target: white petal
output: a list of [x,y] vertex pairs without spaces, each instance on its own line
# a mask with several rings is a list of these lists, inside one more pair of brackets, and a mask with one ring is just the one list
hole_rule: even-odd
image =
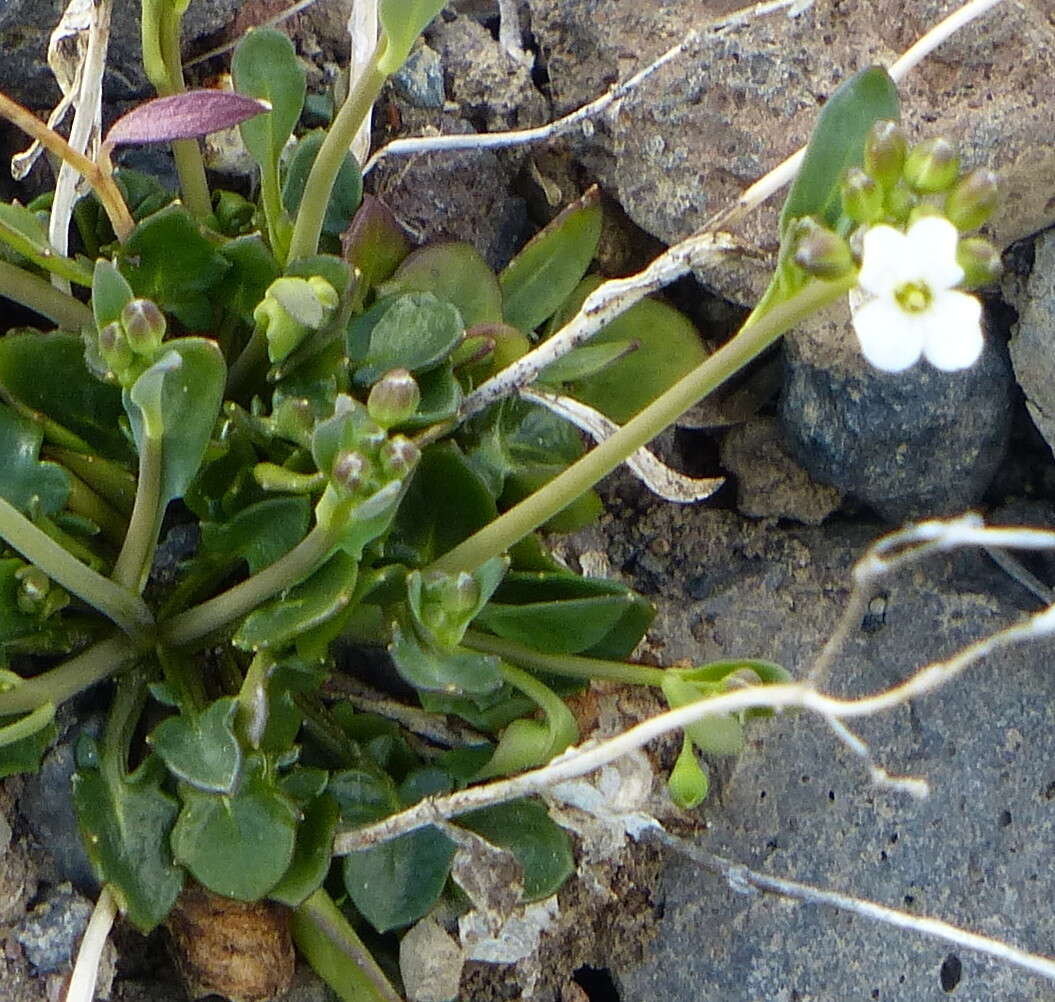
[[935,367],[944,371],[954,371],[970,367],[980,356],[984,344],[981,328],[981,304],[975,297],[951,289],[941,294],[926,315],[926,331],[923,350],[926,358]]
[[858,285],[878,297],[891,295],[895,288],[913,276],[905,274],[904,267],[908,256],[906,235],[889,226],[879,225],[871,228],[864,234],[862,242],[862,265],[858,278]]
[[910,227],[906,235],[912,259],[912,279],[926,283],[933,291],[951,288],[963,279],[964,272],[955,259],[959,236],[958,230],[950,221],[942,217],[931,216],[919,219]]
[[853,316],[853,324],[864,356],[874,367],[891,372],[899,372],[911,366],[919,359],[923,349],[924,335],[923,329],[889,299],[877,298],[858,308]]

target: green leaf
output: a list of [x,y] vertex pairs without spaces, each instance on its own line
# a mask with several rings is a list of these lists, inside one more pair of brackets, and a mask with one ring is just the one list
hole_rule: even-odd
[[332,858],[332,844],[340,814],[336,800],[332,796],[324,795],[318,797],[308,805],[298,829],[292,862],[280,881],[269,893],[270,898],[290,907],[296,907],[320,887],[329,871]]
[[337,801],[342,819],[347,825],[360,825],[379,820],[399,809],[400,803],[395,787],[390,778],[375,769],[353,768],[332,773],[327,790]]
[[110,884],[126,917],[142,932],[149,932],[166,917],[182,888],[184,874],[173,862],[169,846],[169,834],[179,809],[177,802],[159,787],[166,773],[159,759],[151,754],[134,773],[111,782],[96,768],[83,768],[73,778],[73,796],[84,844],[101,882]]
[[378,294],[384,296],[415,292],[427,292],[457,307],[466,328],[481,324],[497,324],[503,320],[502,296],[496,277],[479,252],[469,243],[452,242],[435,244],[418,249],[405,258],[390,279],[378,288]]
[[361,365],[354,373],[354,382],[360,386],[369,386],[391,369],[402,367],[414,373],[427,371],[441,364],[459,342],[464,332],[464,323],[456,307],[428,293],[412,293],[399,296],[389,302],[370,332],[369,346]]
[[[362,200],[363,181],[359,166],[351,153],[346,153],[336,178],[326,210],[321,232],[336,239],[347,229]],[[291,217],[295,217],[300,205],[311,169],[326,135],[325,130],[316,130],[308,133],[299,140],[289,160],[282,191],[283,206]]]
[[668,789],[672,799],[677,806],[685,810],[690,810],[696,807],[706,799],[709,791],[709,781],[707,772],[697,759],[693,749],[692,741],[686,735],[683,739],[681,750],[667,781]]
[[387,43],[377,63],[379,71],[389,76],[399,69],[409,54],[415,40],[444,6],[444,0],[380,0],[378,7],[378,18]]
[[476,618],[475,623],[504,638],[524,644],[546,653],[563,654],[591,653],[597,656],[626,657],[643,635],[654,612],[645,600],[619,583],[605,579],[580,577],[564,572],[514,572],[508,574],[491,601]]
[[445,835],[433,828],[424,828],[377,846],[351,853],[345,857],[343,871],[344,883],[353,904],[379,933],[411,924],[429,911],[438,899],[447,878],[456,847]]
[[[743,746],[743,726],[736,716],[729,714],[706,717],[685,727],[685,732],[703,753],[715,755],[734,755],[739,753]],[[714,693],[704,690],[686,681],[674,672],[664,674],[661,685],[665,697],[672,708],[693,704],[707,698],[713,697]]]
[[602,214],[596,189],[592,190],[564,210],[529,242],[498,277],[504,303],[504,320],[528,334],[555,312],[581,281],[595,255],[601,232]]
[[182,338],[165,343],[165,352],[154,365],[147,369],[124,395],[125,407],[137,447],[142,452],[146,446],[146,437],[162,441],[161,508],[173,499],[182,497],[199,471],[220,409],[226,377],[226,366],[216,342],[202,338]]
[[258,608],[248,616],[231,641],[241,649],[253,651],[284,646],[303,634],[326,622],[347,607],[354,592],[358,567],[358,562],[344,552],[338,552],[305,581],[289,589],[276,599]]
[[[560,377],[568,383],[564,392],[600,411],[618,423],[624,423],[706,359],[708,354],[693,323],[681,313],[664,303],[654,299],[643,299],[591,338],[585,351],[591,349],[601,352],[626,344],[637,344],[637,349],[595,372],[582,376]],[[554,318],[552,329],[556,330],[576,314],[587,296],[602,283],[599,277],[591,276],[581,283]],[[554,378],[549,366],[540,377],[547,382]],[[573,352],[564,362],[569,363],[578,352]]]
[[215,701],[198,716],[185,712],[167,718],[156,727],[149,737],[150,744],[169,770],[178,778],[201,790],[231,794],[237,785],[242,761],[242,752],[233,728],[238,702],[234,697],[225,697]]
[[174,855],[200,883],[217,894],[247,901],[258,900],[276,886],[292,862],[298,813],[292,803],[273,783],[259,755],[247,759],[242,785],[233,796],[203,792],[189,786],[181,787],[183,806],[172,833],[171,843]]
[[288,36],[274,29],[258,28],[248,32],[239,43],[233,56],[231,70],[236,91],[245,95],[269,101],[273,111],[242,123],[239,127],[244,144],[262,169],[273,169],[300,116],[306,92],[306,73]]
[[503,684],[496,657],[463,650],[445,651],[423,647],[411,631],[394,624],[392,641],[388,649],[397,670],[402,678],[417,689],[452,694],[480,695],[496,691]]
[[92,283],[92,306],[97,329],[101,330],[110,323],[118,321],[123,308],[135,295],[132,287],[111,261],[101,257],[95,264]]
[[458,824],[476,833],[492,844],[511,852],[522,866],[524,877],[524,896],[527,901],[539,900],[555,893],[575,869],[570,837],[553,820],[543,804],[533,800],[521,799],[471,812],[457,818]]
[[207,330],[213,325],[214,309],[209,294],[221,281],[231,266],[230,261],[217,251],[196,222],[182,205],[174,204],[159,211],[139,224],[123,247],[120,258],[122,272],[137,296],[151,299],[163,312],[173,314],[189,330]]
[[58,734],[58,728],[54,722],[55,706],[49,702],[28,714],[18,717],[0,717],[0,779],[16,774],[37,772],[45,753]]
[[219,252],[231,266],[215,288],[215,299],[249,325],[253,324],[253,310],[264,297],[268,288],[280,274],[280,268],[259,233],[234,238],[221,246]]
[[81,260],[77,260],[59,255],[51,245],[42,222],[35,213],[19,204],[0,202],[0,240],[36,265],[82,286],[93,285],[93,271]]
[[66,471],[56,464],[38,459],[44,433],[37,424],[20,416],[8,407],[0,405],[0,456],[5,457],[0,469],[0,496],[24,514],[31,515],[37,506],[45,514],[54,515],[65,506],[71,485]]
[[883,67],[873,66],[861,71],[842,84],[829,98],[821,111],[811,136],[802,165],[784,204],[780,219],[780,231],[782,239],[793,219],[812,215],[830,228],[835,229],[841,211],[840,180],[846,168],[862,164],[864,140],[875,121],[882,119],[899,120],[900,112],[896,85]]
[[361,287],[364,294],[389,277],[410,251],[410,244],[402,227],[385,204],[370,194],[365,194],[362,204],[342,238],[342,250],[344,259],[361,273]]
[[304,497],[282,497],[257,502],[242,510],[226,523],[203,522],[201,526],[201,553],[227,560],[246,560],[250,574],[256,574],[293,548],[306,534],[310,520],[310,502]]
[[6,397],[35,412],[81,439],[94,451],[105,457],[125,461],[131,457],[130,445],[118,426],[123,413],[120,390],[93,377],[84,362],[84,344],[80,337],[66,333],[12,332],[0,339],[0,387]]
[[[19,606],[20,575],[28,565],[17,557],[0,559],[0,652],[25,648],[26,644],[35,641],[46,641],[45,629],[38,616],[21,610]],[[0,670],[0,693],[6,686],[5,672]],[[0,655],[0,663],[5,663],[6,658]]]
[[449,360],[438,367],[419,375],[417,379],[421,397],[416,413],[410,418],[400,423],[399,429],[406,431],[427,427],[455,416],[463,398],[462,387],[454,373],[453,365]]

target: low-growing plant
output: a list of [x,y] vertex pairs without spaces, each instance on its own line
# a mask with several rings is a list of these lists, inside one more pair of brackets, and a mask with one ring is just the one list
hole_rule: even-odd
[[[995,251],[977,237],[959,239],[992,211],[994,180],[986,173],[961,174],[953,153],[940,144],[909,145],[899,126],[896,87],[882,68],[863,70],[827,101],[781,218],[781,253],[771,288],[736,337],[709,357],[686,318],[658,300],[645,300],[543,367],[528,395],[535,349],[596,309],[599,279],[587,274],[600,237],[601,208],[595,191],[566,208],[497,275],[468,243],[413,246],[388,207],[367,194],[348,146],[384,83],[441,5],[435,0],[381,0],[381,43],[326,130],[299,131],[306,77],[287,37],[268,29],[248,33],[233,56],[234,93],[185,91],[175,43],[186,0],[143,0],[143,62],[160,95],[116,122],[92,162],[5,98],[0,109],[82,173],[93,189],[74,209],[79,252],[59,255],[46,238],[50,198],[0,205],[0,292],[55,325],[9,329],[0,342],[0,537],[0,775],[35,769],[56,734],[56,707],[88,687],[111,678],[113,696],[104,733],[79,739],[73,795],[91,862],[128,920],[145,932],[164,922],[189,879],[224,897],[288,905],[301,949],[346,998],[393,997],[356,936],[363,919],[379,932],[404,929],[431,911],[445,892],[456,847],[449,832],[430,826],[334,859],[334,837],[433,796],[546,764],[582,737],[565,699],[595,678],[656,687],[672,708],[789,676],[776,664],[739,659],[662,670],[629,661],[652,618],[650,603],[620,583],[572,573],[552,558],[539,531],[576,529],[599,513],[593,484],[806,316],[861,284],[875,298],[856,314],[867,358],[893,371],[920,358],[949,370],[971,364],[981,349],[977,301],[950,287],[992,280]],[[573,870],[571,841],[538,800],[519,799],[473,811],[456,822],[516,857],[527,901],[551,896]],[[668,789],[678,806],[698,806],[709,786],[699,754],[733,754],[741,747],[745,713],[687,726]],[[380,687],[436,716],[465,722],[457,743],[422,740],[413,719],[358,709],[331,680],[354,673],[347,651],[363,652]],[[259,200],[208,187],[196,138],[235,125],[259,170]],[[149,176],[110,166],[117,145],[172,141],[182,190],[176,197]],[[566,414],[608,436],[589,453]]]

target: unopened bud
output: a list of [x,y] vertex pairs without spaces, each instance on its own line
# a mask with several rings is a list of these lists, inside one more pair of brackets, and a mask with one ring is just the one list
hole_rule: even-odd
[[137,298],[129,301],[121,311],[120,321],[132,350],[141,356],[152,358],[162,343],[166,330],[166,319],[155,303],[148,299]]
[[336,455],[331,471],[331,481],[346,493],[355,493],[362,488],[370,472],[370,466],[367,460],[360,453],[351,451],[341,451]]
[[793,245],[794,249],[793,255],[795,263],[809,275],[826,280],[835,280],[843,277],[851,271],[854,265],[850,247],[844,239],[821,225],[811,218],[806,217],[798,221]]
[[420,449],[412,442],[403,436],[395,436],[382,446],[379,453],[379,459],[382,470],[387,477],[400,480],[412,471],[420,456]]
[[107,325],[99,332],[98,343],[99,354],[106,365],[118,375],[127,370],[134,362],[135,356],[121,323],[116,321]]
[[913,210],[919,205],[919,199],[905,184],[899,184],[886,191],[885,202],[885,215],[895,223],[904,226]]
[[910,150],[906,159],[903,173],[906,181],[917,192],[931,194],[946,191],[954,184],[959,174],[959,156],[954,145],[943,137],[936,137],[917,144]]
[[416,413],[421,399],[420,389],[417,382],[409,371],[403,368],[398,368],[390,371],[374,384],[370,391],[367,402],[367,407],[370,417],[382,428],[386,429],[406,421]]
[[906,229],[911,227],[914,223],[921,219],[930,217],[937,218],[945,218],[941,210],[936,206],[928,202],[920,202],[911,209],[908,216]]
[[908,150],[907,136],[902,128],[893,120],[877,120],[866,137],[863,154],[864,170],[882,187],[888,189],[893,187],[901,177]]
[[20,611],[28,615],[34,615],[41,611],[45,603],[52,582],[41,569],[32,565],[27,565],[15,573],[19,583],[17,598],[17,604]]
[[962,232],[973,230],[985,223],[996,208],[999,196],[997,174],[987,168],[976,168],[960,178],[949,194],[945,202],[945,213],[949,220]]
[[281,436],[304,446],[309,446],[315,422],[315,418],[310,401],[307,398],[288,396],[282,398],[276,405],[272,416],[275,429]]
[[876,181],[861,168],[853,167],[847,170],[842,181],[841,192],[844,213],[855,222],[868,225],[879,222],[884,217],[884,191]]
[[1003,270],[1001,255],[993,244],[981,237],[971,237],[960,240],[957,249],[957,262],[964,271],[964,281],[960,284],[969,289],[979,288],[990,285],[999,280]]

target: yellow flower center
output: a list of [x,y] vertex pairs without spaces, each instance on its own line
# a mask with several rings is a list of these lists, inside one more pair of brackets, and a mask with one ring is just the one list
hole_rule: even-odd
[[933,297],[929,286],[922,282],[907,282],[895,289],[894,297],[901,309],[909,313],[922,313],[930,307]]

